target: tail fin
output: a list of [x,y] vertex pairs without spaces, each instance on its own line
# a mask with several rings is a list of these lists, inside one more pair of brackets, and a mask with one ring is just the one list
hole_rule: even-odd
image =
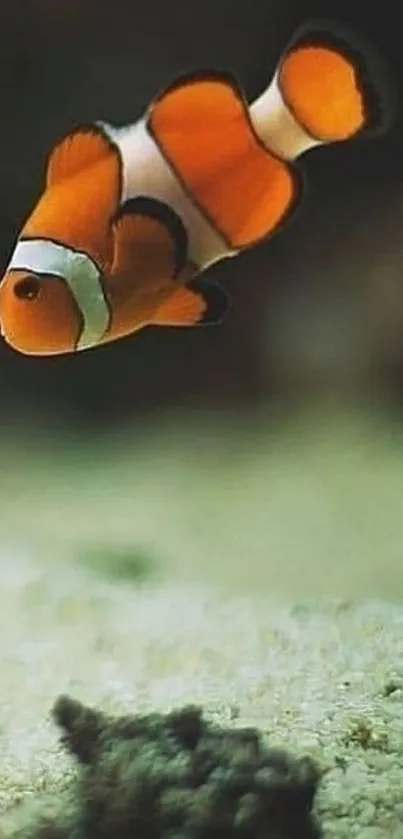
[[313,146],[347,140],[360,135],[373,135],[388,129],[393,115],[393,102],[392,85],[385,67],[373,48],[339,26],[319,21],[304,26],[296,34],[281,57],[274,79],[269,87],[251,109],[251,115],[264,142],[283,157],[294,159]]

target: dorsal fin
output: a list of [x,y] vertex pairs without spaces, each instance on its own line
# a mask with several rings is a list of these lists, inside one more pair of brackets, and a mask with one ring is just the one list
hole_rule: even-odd
[[94,128],[77,130],[58,145],[50,157],[46,187],[23,228],[22,235],[26,238],[47,238],[66,245],[75,250],[84,251],[105,272],[109,267],[113,254],[113,238],[111,228],[111,221],[120,203],[122,191],[122,169],[119,149],[96,124]]
[[229,73],[214,71],[199,71],[180,78],[156,98],[150,107],[147,116],[147,129],[197,206],[225,241],[229,251],[247,249],[277,231],[299,204],[302,188],[300,173],[286,161],[279,159],[263,145],[253,126],[245,98],[236,80]]
[[100,125],[95,124],[81,127],[69,134],[56,145],[48,160],[46,182],[49,187],[70,179],[84,170],[101,161],[116,151],[107,135],[103,131]]

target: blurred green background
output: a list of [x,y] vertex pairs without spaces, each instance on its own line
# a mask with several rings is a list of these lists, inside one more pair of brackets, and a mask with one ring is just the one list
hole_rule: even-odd
[[230,589],[263,591],[293,597],[403,597],[403,435],[402,431],[403,357],[403,144],[402,109],[403,61],[399,5],[388,0],[380,6],[344,0],[267,2],[156,0],[20,0],[0,8],[0,190],[0,257],[5,268],[17,231],[40,191],[46,157],[54,141],[78,120],[103,119],[121,123],[137,119],[153,95],[177,73],[203,65],[235,70],[251,100],[267,85],[279,54],[296,27],[309,16],[334,17],[372,40],[388,61],[397,91],[397,114],[391,133],[374,141],[319,150],[302,161],[308,184],[303,205],[294,222],[282,234],[249,253],[209,270],[233,295],[233,310],[221,328],[205,330],[150,330],[102,349],[58,359],[29,359],[0,346],[0,530],[3,561],[11,564],[16,552],[34,552],[51,562],[83,562],[103,573],[141,582],[158,577],[213,581]]
[[3,543],[3,562],[32,557],[51,563],[80,563],[101,575],[144,584],[161,580],[190,584],[211,583],[233,593],[253,593],[296,601],[383,598],[399,601],[403,596],[403,436],[400,423],[361,408],[350,409],[309,405],[292,416],[270,417],[263,411],[259,417],[208,414],[174,415],[150,426],[134,424],[114,434],[70,440],[58,432],[45,438],[42,427],[24,438],[4,437],[0,450],[2,463],[0,535]]

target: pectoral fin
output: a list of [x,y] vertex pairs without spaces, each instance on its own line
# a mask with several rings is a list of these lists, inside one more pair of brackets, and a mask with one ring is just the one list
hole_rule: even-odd
[[187,257],[187,235],[183,223],[173,210],[166,204],[149,197],[141,196],[126,202],[117,213],[114,222],[115,251],[112,274],[132,274],[145,283],[157,278],[173,279],[184,269]]
[[172,294],[156,312],[152,320],[153,325],[177,327],[182,326],[200,326],[217,325],[222,321],[230,305],[229,297],[225,290],[217,284],[201,279],[195,279],[186,286],[182,287]]

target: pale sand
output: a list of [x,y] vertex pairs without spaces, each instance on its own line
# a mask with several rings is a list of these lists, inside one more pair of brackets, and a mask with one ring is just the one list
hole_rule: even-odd
[[80,569],[9,556],[0,565],[1,606],[0,783],[0,835],[10,836],[7,814],[15,803],[63,788],[75,767],[58,746],[57,732],[49,718],[49,710],[59,692],[68,692],[83,701],[114,712],[170,708],[190,701],[203,704],[207,714],[234,725],[254,724],[266,732],[271,742],[297,753],[310,752],[328,769],[316,800],[327,839],[402,839],[403,829],[403,608],[379,603],[355,605],[344,602],[327,606],[281,607],[263,597],[227,595],[206,587],[160,585],[139,590],[118,582],[107,583]]

